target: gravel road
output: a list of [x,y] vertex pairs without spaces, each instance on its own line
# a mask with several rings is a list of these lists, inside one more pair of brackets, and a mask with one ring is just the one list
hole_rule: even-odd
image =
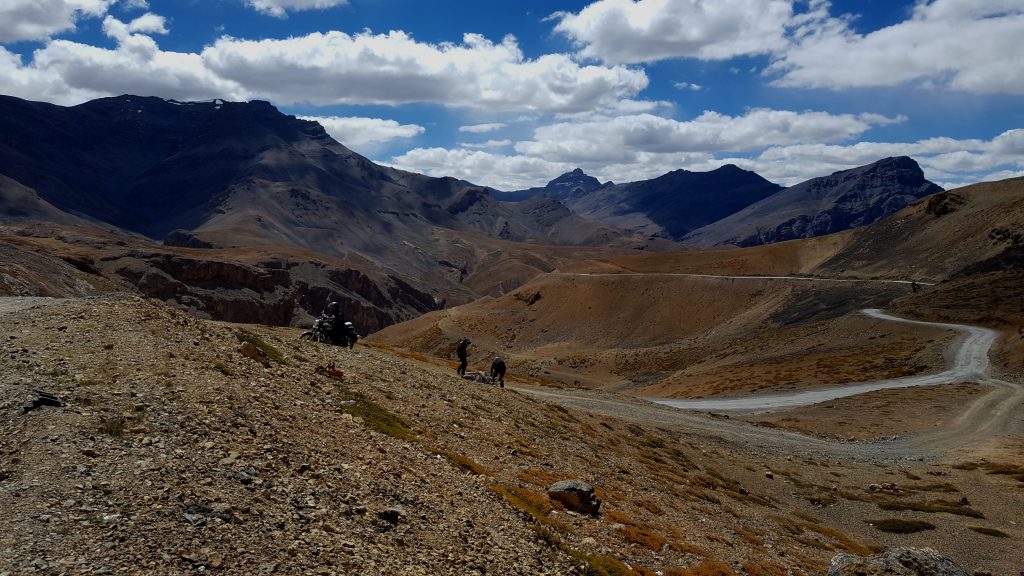
[[[933,323],[900,318],[870,308],[865,314],[882,320],[911,323],[951,329],[963,333],[951,345],[951,367],[936,374],[854,384],[810,392],[702,401],[648,400],[598,391],[521,387],[516,390],[540,399],[568,407],[650,425],[675,428],[705,438],[716,438],[726,443],[774,453],[795,454],[872,462],[935,459],[952,450],[996,436],[1024,433],[1024,386],[990,376],[989,352],[997,336],[996,332],[982,327],[954,324]],[[803,405],[881,389],[914,386],[931,386],[964,381],[974,381],[994,388],[966,409],[952,425],[943,429],[872,442],[838,442],[755,426],[717,413],[727,410],[754,411]]]
[[839,385],[792,393],[763,395],[751,395],[740,397],[700,399],[664,399],[648,398],[652,402],[685,409],[708,411],[732,411],[748,413],[810,405],[870,392],[888,389],[939,385],[987,378],[989,368],[989,352],[998,335],[996,331],[980,327],[956,324],[928,322],[904,319],[887,314],[877,309],[864,309],[863,314],[877,319],[946,329],[959,332],[963,335],[952,343],[954,361],[947,370],[933,374],[917,375],[900,378]]

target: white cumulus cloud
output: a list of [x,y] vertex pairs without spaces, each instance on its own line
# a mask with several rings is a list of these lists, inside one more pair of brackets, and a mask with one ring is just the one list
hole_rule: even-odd
[[574,168],[569,165],[521,155],[509,156],[478,150],[434,148],[416,148],[392,159],[390,164],[398,168],[417,172],[433,176],[450,176],[467,180],[479,185],[489,186],[502,190],[524,189],[547,181]]
[[993,175],[1014,174],[1024,169],[1024,157],[1014,147],[1024,142],[1024,129],[1014,129],[1003,132],[990,140],[974,139],[931,138],[910,142],[860,142],[848,145],[806,144],[768,148],[752,159],[733,159],[734,163],[753,170],[774,181],[789,185],[814,177],[871,163],[883,157],[907,155],[917,160],[925,172],[926,177],[944,186],[955,186],[996,179]]
[[482,142],[472,143],[465,142],[458,145],[463,148],[474,149],[486,149],[501,148],[509,146],[513,143],[511,139],[493,139]]
[[152,37],[132,30],[156,31],[164,26],[162,18],[145,15],[127,24],[109,16],[104,21],[103,31],[116,41],[116,48],[108,49],[66,40],[53,40],[34,53],[32,62],[26,65],[15,55],[0,48],[0,78],[4,78],[2,88],[5,93],[29,99],[49,101],[60,104],[76,104],[91,98],[121,94],[154,95],[182,100],[221,98],[236,100],[248,100],[246,90],[234,83],[220,78],[206,67],[198,54],[162,51]]
[[275,17],[282,18],[286,17],[289,11],[301,11],[319,9],[325,9],[347,4],[347,0],[245,0],[246,4],[254,8],[258,11]]
[[400,104],[422,102],[484,110],[488,112],[575,113],[597,110],[650,109],[661,104],[633,99],[648,84],[645,72],[621,66],[580,65],[567,55],[555,54],[526,59],[511,35],[498,44],[471,33],[459,44],[418,42],[403,32],[347,34],[340,32],[316,33],[284,39],[248,40],[223,37],[199,53],[165,51],[151,35],[167,32],[164,18],[149,13],[126,23],[109,15],[104,21],[104,32],[118,43],[113,49],[60,39],[47,42],[28,62],[0,46],[0,91],[14,96],[73,105],[89,98],[128,93],[184,99],[226,98],[231,100],[268,99],[280,104]]
[[485,108],[493,111],[572,112],[610,106],[620,100],[634,96],[648,86],[645,72],[624,67],[582,66],[565,54],[548,54],[535,59],[525,58],[514,37],[507,36],[498,44],[476,34],[465,34],[462,44],[434,44],[419,42],[400,30],[378,35],[367,32],[352,35],[334,31],[284,39],[246,40],[224,37],[202,51],[203,62],[220,76],[280,103],[308,102],[314,104],[401,104],[424,101],[451,106]]
[[919,162],[928,178],[946,187],[1011,177],[1024,171],[1024,129],[1008,130],[989,140],[938,137],[909,142],[842,142],[855,139],[872,126],[902,121],[872,114],[850,115],[831,115],[819,112],[800,113],[771,110],[753,110],[742,116],[733,117],[707,112],[687,122],[645,115],[552,124],[536,128],[533,139],[516,143],[511,154],[500,154],[476,149],[464,143],[458,149],[417,148],[391,160],[400,167],[437,176],[454,176],[507,191],[539,186],[576,166],[603,181],[629,182],[657,177],[673,170],[709,171],[729,163],[754,171],[773,182],[788,185],[875,162],[884,157],[909,155]]
[[415,124],[401,124],[395,120],[387,119],[358,117],[316,116],[304,116],[303,119],[319,122],[334,139],[351,149],[364,154],[369,154],[368,150],[372,150],[382,144],[414,137],[425,132],[425,128]]
[[58,33],[74,30],[78,19],[84,17],[98,17],[104,15],[115,0],[1,0],[0,5],[0,44],[26,40],[42,40]]
[[929,88],[950,89],[982,94],[1024,94],[1024,52],[1020,47],[1024,32],[1024,4],[1019,0],[920,0],[908,20],[865,34],[855,32],[847,20],[833,18],[827,13],[828,3],[817,1],[815,9],[799,24],[791,46],[778,54],[777,60],[767,69],[767,73],[780,75],[773,83],[786,87],[840,89],[854,87],[898,86],[909,83]]
[[551,16],[557,23],[554,30],[570,38],[580,49],[580,55],[610,63],[641,63],[673,58],[696,58],[704,60],[721,60],[743,55],[762,54],[782,49],[786,45],[785,34],[793,12],[791,0],[598,0],[582,9],[579,13],[559,12]]
[[470,133],[484,133],[496,131],[504,128],[508,125],[504,123],[483,123],[485,124],[466,125],[460,126],[458,130],[459,132]]
[[127,40],[133,34],[168,34],[165,17],[151,13],[147,13],[127,23],[125,23],[111,16],[107,16],[103,22],[103,30],[106,35],[119,41]]
[[729,116],[708,110],[692,120],[682,121],[648,114],[628,115],[577,122],[556,123],[535,129],[533,140],[516,143],[516,150],[525,154],[568,162],[611,161],[640,152],[658,153],[751,151],[771,146],[815,142],[838,142],[857,137],[872,127],[902,121],[872,114],[850,115],[814,111],[800,112],[754,108],[742,116]]

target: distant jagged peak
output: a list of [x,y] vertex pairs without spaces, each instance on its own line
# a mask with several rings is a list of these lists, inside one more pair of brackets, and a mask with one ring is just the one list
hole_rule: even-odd
[[867,165],[835,172],[825,177],[813,179],[809,182],[819,185],[831,185],[836,182],[862,181],[866,182],[898,184],[902,186],[927,188],[929,193],[940,191],[940,187],[926,180],[923,170],[915,160],[908,156],[897,156],[884,158]]
[[581,168],[576,168],[570,172],[565,173],[547,183],[547,188],[580,188],[588,191],[596,189],[601,187],[601,183],[595,178],[586,174]]
[[750,171],[743,169],[736,165],[731,163],[727,163],[712,171],[713,172],[721,173],[738,172],[746,173]]
[[845,170],[834,172],[832,176],[843,173],[866,173],[883,171],[904,170],[919,174],[923,177],[923,172],[918,163],[912,158],[906,155],[902,156],[886,157],[866,165]]

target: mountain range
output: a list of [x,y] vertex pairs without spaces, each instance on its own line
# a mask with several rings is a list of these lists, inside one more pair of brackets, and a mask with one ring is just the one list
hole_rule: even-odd
[[[435,178],[378,165],[331,138],[319,124],[283,114],[267,102],[181,102],[151,97],[119,96],[64,107],[0,96],[0,223],[22,240],[8,241],[10,253],[75,251],[74,262],[108,279],[212,317],[273,323],[305,322],[331,299],[339,299],[347,313],[371,330],[448,305],[505,294],[535,276],[580,259],[643,251],[679,250],[680,244],[761,243],[816,235],[870,223],[939,188],[925,180],[910,158],[890,159],[785,189],[732,164],[707,172],[677,170],[654,179],[622,184],[602,183],[578,169],[556,178],[542,188],[506,193],[452,178]],[[42,240],[56,236],[69,245],[58,250]],[[51,281],[47,290],[61,292]]]

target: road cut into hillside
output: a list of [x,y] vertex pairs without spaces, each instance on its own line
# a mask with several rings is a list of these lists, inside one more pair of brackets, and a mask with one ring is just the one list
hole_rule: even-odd
[[951,344],[955,351],[952,364],[947,370],[934,374],[916,375],[899,378],[847,384],[791,393],[703,399],[670,399],[648,398],[652,402],[683,409],[724,412],[728,411],[751,412],[775,410],[815,404],[850,396],[888,389],[938,385],[987,378],[989,367],[989,352],[998,336],[996,331],[981,327],[967,325],[909,320],[887,314],[877,309],[864,309],[863,313],[876,319],[914,324],[956,331],[962,335]]
[[551,275],[608,277],[623,276],[669,276],[699,278],[764,280],[781,280],[839,283],[880,283],[931,286],[936,285],[930,282],[907,280],[879,279],[835,278],[809,276],[775,275],[732,275],[662,272],[623,272],[591,273],[583,272],[579,273],[561,272],[552,272]]
[[[954,330],[961,334],[950,344],[951,367],[935,374],[851,384],[814,391],[762,396],[700,400],[641,399],[607,392],[577,389],[554,389],[538,387],[516,387],[517,391],[564,406],[644,424],[690,430],[704,438],[717,438],[727,444],[741,445],[756,452],[786,453],[878,463],[887,461],[928,460],[942,457],[947,452],[997,437],[1024,434],[1024,420],[1021,416],[1021,408],[1024,404],[1024,385],[991,377],[988,354],[998,335],[996,331],[976,326],[909,320],[890,315],[876,309],[865,309],[863,313],[883,321],[903,322]],[[933,386],[972,380],[992,390],[972,403],[951,424],[935,430],[867,442],[843,442],[786,431],[755,426],[747,422],[729,418],[727,412],[751,412],[778,410],[888,388]]]

